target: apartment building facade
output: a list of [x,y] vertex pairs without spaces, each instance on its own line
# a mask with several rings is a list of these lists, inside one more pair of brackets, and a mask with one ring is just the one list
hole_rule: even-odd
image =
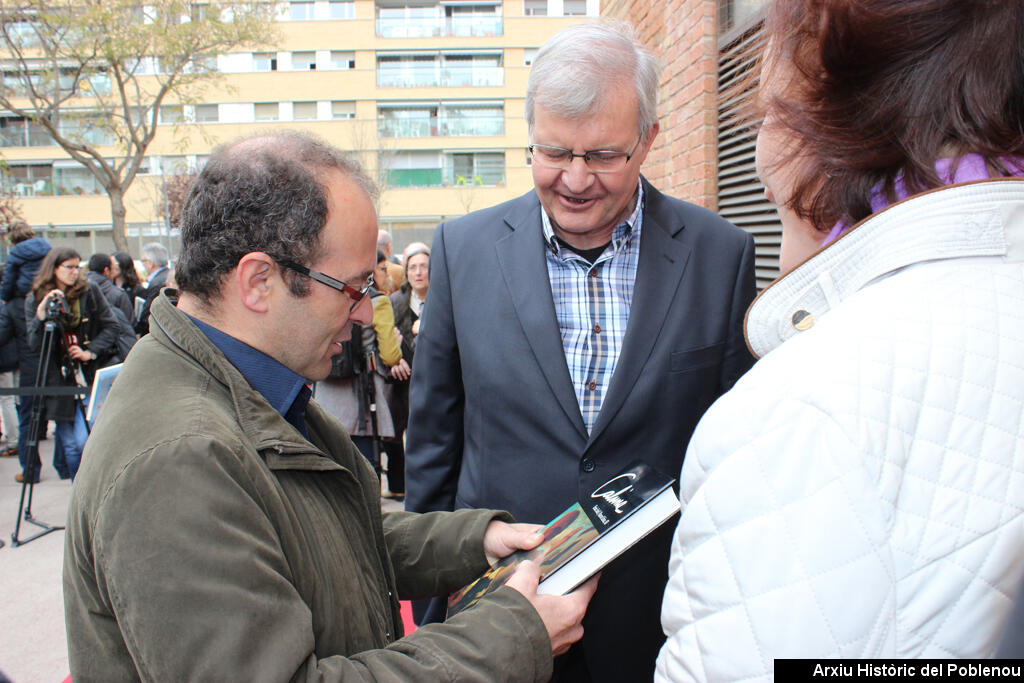
[[[600,15],[599,0],[298,0],[276,3],[280,44],[219,57],[215,68],[224,76],[209,85],[198,103],[165,103],[159,112],[161,127],[139,175],[126,196],[128,241],[135,254],[145,242],[160,241],[177,251],[178,235],[163,217],[164,184],[180,171],[200,169],[214,145],[251,132],[282,127],[308,129],[344,149],[355,151],[383,188],[379,208],[381,226],[391,230],[399,247],[412,240],[428,241],[437,222],[518,196],[532,187],[523,106],[529,65],[539,46],[558,29]],[[113,249],[109,200],[95,178],[28,121],[0,111],[0,153],[6,163],[3,185],[14,197],[26,220],[55,243],[73,245],[84,254]],[[152,59],[141,67],[155,73],[161,66]],[[109,144],[97,131],[96,145]]]

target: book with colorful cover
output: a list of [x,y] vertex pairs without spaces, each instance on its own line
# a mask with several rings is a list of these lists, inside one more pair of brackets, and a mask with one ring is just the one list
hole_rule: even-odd
[[669,519],[681,508],[672,486],[675,481],[642,462],[636,462],[594,490],[587,499],[575,503],[541,529],[543,540],[536,548],[528,551],[519,551],[500,560],[479,578],[451,595],[448,602],[448,616],[453,615],[471,606],[480,598],[503,585],[523,560],[532,560],[540,566],[541,578],[537,593],[561,595],[570,592],[600,570],[612,560]]

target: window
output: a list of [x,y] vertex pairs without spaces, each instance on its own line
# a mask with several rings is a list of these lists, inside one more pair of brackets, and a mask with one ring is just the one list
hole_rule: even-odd
[[[53,194],[60,195],[97,195],[103,192],[101,185],[96,178],[88,169],[74,161],[61,161],[54,164],[53,175]],[[140,166],[140,175],[143,170]]]
[[17,197],[53,194],[52,180],[53,176],[53,166],[49,163],[44,164],[11,164],[7,166],[6,171],[2,178],[3,189]]
[[450,136],[495,136],[504,134],[504,108],[502,103],[448,103],[442,105],[441,116],[440,134]]
[[276,102],[262,102],[258,103],[254,103],[254,117],[256,121],[274,121],[279,120],[279,104]]
[[767,4],[767,0],[718,0],[719,22],[719,32],[724,33],[737,26],[743,26],[751,22],[762,8]]
[[260,72],[277,71],[277,57],[276,53],[268,52],[260,52],[253,55],[254,65],[254,70]]
[[348,70],[355,68],[355,58],[354,51],[336,51],[332,50],[330,54],[331,58],[331,65],[332,69]]
[[216,104],[203,104],[195,106],[195,118],[196,122],[201,122],[205,123],[212,122],[217,122],[219,119],[219,106]]
[[547,0],[524,0],[524,16],[547,16]]
[[355,119],[355,101],[331,101],[332,119]]
[[505,156],[503,152],[471,152],[467,153],[450,153],[445,156],[445,181],[452,185],[470,185],[493,186],[504,182],[505,176]]
[[391,187],[440,187],[442,183],[442,168],[440,154],[436,151],[423,150],[425,151],[408,151],[380,155],[378,164],[382,175],[385,179],[385,185]]
[[586,0],[564,0],[563,5],[563,16],[586,16]]
[[535,59],[538,52],[538,48],[524,48],[524,65],[528,66],[532,65],[533,60]]
[[314,16],[315,3],[310,1],[297,1],[293,0],[290,4],[290,18],[293,20],[312,20]]
[[297,71],[311,71],[316,69],[316,53],[312,51],[292,52],[292,70]]
[[438,108],[436,104],[425,104],[423,105],[411,105],[399,107],[380,107],[378,113],[378,132],[381,137],[429,137],[438,135]]
[[293,120],[297,121],[304,120],[317,120],[317,101],[302,101],[293,103]]
[[351,19],[355,17],[354,2],[350,0],[331,0],[329,4],[330,10],[330,19]]
[[176,124],[182,122],[184,119],[183,105],[163,105],[160,107],[159,122],[162,124]]
[[161,170],[164,175],[169,175],[188,172],[190,168],[188,157],[184,155],[165,155],[161,157]]

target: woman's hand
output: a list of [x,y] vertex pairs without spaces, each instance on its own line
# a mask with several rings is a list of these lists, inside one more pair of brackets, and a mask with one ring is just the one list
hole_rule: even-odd
[[407,380],[411,374],[411,369],[405,360],[401,359],[397,364],[391,367],[390,372],[393,378],[397,380]]
[[82,363],[88,363],[97,358],[96,354],[90,351],[83,349],[77,345],[73,345],[68,348],[68,355],[72,358]]
[[46,320],[46,312],[50,301],[55,298],[64,298],[63,292],[59,289],[53,289],[46,295],[37,307],[36,316],[39,320],[44,321]]

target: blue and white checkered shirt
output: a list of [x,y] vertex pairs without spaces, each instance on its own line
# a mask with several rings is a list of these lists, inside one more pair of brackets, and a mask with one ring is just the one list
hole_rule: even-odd
[[547,246],[546,261],[556,314],[566,359],[585,426],[589,434],[595,422],[619,357],[628,321],[636,274],[642,225],[643,189],[638,180],[637,203],[630,216],[613,230],[611,243],[593,264],[557,242],[548,214],[541,208],[543,235]]

